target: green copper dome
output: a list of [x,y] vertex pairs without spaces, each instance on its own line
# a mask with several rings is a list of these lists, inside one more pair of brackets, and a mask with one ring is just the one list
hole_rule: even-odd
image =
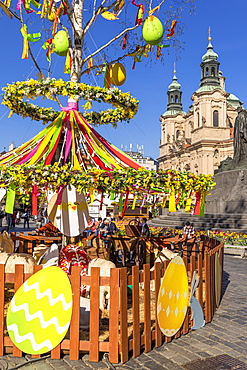
[[180,90],[181,86],[178,82],[177,80],[176,73],[174,70],[174,75],[172,81],[172,83],[168,86],[168,90],[171,91],[176,90]]
[[207,52],[203,55],[202,60],[204,62],[215,60],[219,59],[218,58],[218,54],[213,51],[213,47],[211,41],[211,37],[208,38],[209,42],[207,48]]

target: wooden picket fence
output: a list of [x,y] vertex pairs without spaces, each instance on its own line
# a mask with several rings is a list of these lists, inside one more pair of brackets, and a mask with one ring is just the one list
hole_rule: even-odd
[[[58,359],[65,353],[69,353],[70,360],[78,360],[81,352],[87,352],[91,361],[97,362],[100,358],[100,353],[109,353],[109,359],[111,363],[126,362],[130,356],[135,357],[139,356],[142,350],[149,352],[154,346],[159,347],[165,342],[170,342],[172,338],[164,336],[158,326],[156,309],[161,277],[163,276],[169,262],[167,260],[162,271],[160,263],[156,263],[154,269],[150,270],[149,264],[144,265],[144,269],[140,272],[138,266],[133,266],[131,275],[127,275],[127,268],[111,269],[111,277],[100,277],[99,268],[92,268],[91,276],[80,276],[80,267],[73,267],[70,277],[73,295],[73,307],[72,318],[69,333],[61,343],[51,351],[51,359]],[[195,295],[202,306],[206,323],[211,321],[216,310],[215,285],[215,254],[218,253],[223,277],[223,266],[224,244],[210,238],[202,237],[199,247],[199,251],[195,248],[191,251],[185,246],[183,250],[183,258],[190,281],[196,269],[201,279]],[[5,283],[13,283],[15,292],[30,275],[23,272],[23,265],[16,265],[15,274],[5,273],[4,265],[0,265],[0,356],[13,351],[13,356],[22,357],[22,352],[14,346],[8,335],[6,328]],[[80,339],[80,284],[90,285],[90,302],[93,302],[90,309],[90,324],[88,341]],[[104,285],[110,286],[109,321],[107,338],[100,341],[99,287]],[[191,329],[192,323],[191,310],[188,309],[183,325],[174,338],[186,335]],[[154,279],[154,291],[150,289],[150,283]],[[38,271],[41,267],[35,265],[34,272]],[[144,289],[140,290],[140,283],[143,283]]]

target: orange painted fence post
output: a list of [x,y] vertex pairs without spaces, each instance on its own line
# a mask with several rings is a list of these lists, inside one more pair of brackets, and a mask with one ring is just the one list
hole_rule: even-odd
[[118,363],[119,359],[119,347],[118,343],[119,327],[119,273],[119,269],[112,268],[110,271],[110,307],[109,330],[109,358],[110,362],[114,363]]
[[120,350],[121,362],[125,363],[128,359],[129,354],[128,341],[128,329],[127,308],[127,271],[126,267],[120,269]]
[[100,280],[100,268],[98,267],[92,267],[91,271],[90,288],[90,351],[89,355],[90,361],[97,362],[99,359],[99,302]]
[[71,322],[70,327],[70,359],[73,360],[78,360],[79,358],[79,332],[80,310],[80,267],[78,266],[72,266],[71,275],[71,281],[73,300],[73,305]]
[[139,266],[133,266],[132,269],[132,299],[133,321],[133,358],[137,358],[140,354],[140,347],[141,343],[140,332],[140,316],[139,295]]

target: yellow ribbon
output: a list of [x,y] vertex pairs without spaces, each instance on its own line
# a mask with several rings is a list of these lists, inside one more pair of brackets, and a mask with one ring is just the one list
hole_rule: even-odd
[[150,17],[157,9],[159,12],[160,8],[160,5],[157,6],[149,11],[148,13]]
[[188,213],[190,212],[192,203],[192,197],[191,196],[188,198],[187,199],[185,208],[185,212]]
[[133,200],[132,209],[133,211],[135,209],[136,205],[137,195],[135,195]]
[[22,27],[20,30],[23,37],[23,46],[22,59],[28,59],[28,41],[33,41],[31,42],[39,41],[41,37],[41,34],[39,33],[28,34],[27,29],[26,23],[25,25],[24,23]]
[[173,186],[171,189],[169,201],[169,212],[176,212],[175,194],[175,193]]

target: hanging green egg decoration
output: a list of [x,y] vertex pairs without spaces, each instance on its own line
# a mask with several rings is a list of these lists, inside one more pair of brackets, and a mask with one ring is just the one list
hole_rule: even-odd
[[143,37],[147,44],[154,45],[156,45],[160,43],[163,37],[164,30],[162,24],[158,18],[154,16],[149,16],[145,21],[143,27],[142,33]]
[[66,56],[69,46],[69,42],[66,31],[62,30],[60,31],[58,31],[54,37],[53,42],[54,47],[54,51],[60,56]]

